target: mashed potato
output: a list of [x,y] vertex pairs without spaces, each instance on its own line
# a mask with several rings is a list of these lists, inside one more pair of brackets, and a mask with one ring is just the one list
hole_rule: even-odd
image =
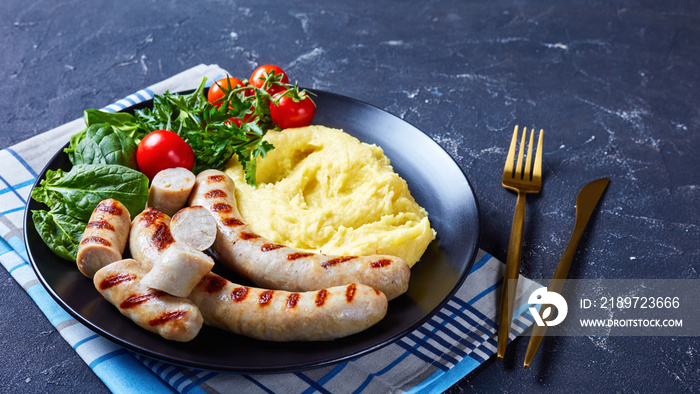
[[236,182],[236,196],[240,213],[253,230],[277,243],[326,254],[346,255],[386,254],[401,257],[412,266],[418,261],[436,235],[430,225],[427,212],[415,202],[408,189],[406,182],[395,173],[381,148],[363,143],[340,130],[317,126],[311,126],[280,132],[269,132],[266,137],[275,147],[264,159],[259,159],[257,166],[257,188],[246,184],[242,168],[234,157],[225,171]]

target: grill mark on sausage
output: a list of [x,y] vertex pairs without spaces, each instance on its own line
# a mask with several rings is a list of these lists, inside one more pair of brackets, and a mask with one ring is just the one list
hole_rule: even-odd
[[382,268],[387,266],[391,264],[391,260],[389,259],[382,259],[373,262],[369,265],[373,268]]
[[103,212],[118,216],[122,216],[123,210],[116,205],[116,201],[110,199],[100,202],[94,210],[98,212]]
[[235,218],[226,218],[222,219],[222,224],[226,226],[230,226],[230,227],[243,225],[244,223],[241,221]]
[[153,292],[141,294],[134,294],[130,296],[126,299],[120,304],[120,308],[125,309],[133,308],[150,300],[160,298],[167,293],[158,290]]
[[230,213],[232,210],[232,206],[226,203],[217,203],[212,205],[211,210],[214,212]]
[[226,192],[222,190],[218,189],[214,189],[204,194],[204,198],[209,199],[220,198],[224,198],[228,196]]
[[89,222],[86,227],[97,229],[104,229],[112,231],[115,231],[115,229],[110,223],[103,219],[100,219]]
[[164,223],[157,223],[156,228],[151,239],[152,244],[158,251],[162,251],[168,247],[175,242],[170,231],[168,226]]
[[164,217],[165,214],[149,206],[141,215],[139,221],[143,222],[145,227],[149,227],[158,220]]
[[340,257],[334,258],[330,260],[325,261],[320,265],[324,268],[328,268],[337,264],[340,264],[357,258],[357,256],[342,256]]
[[225,180],[225,177],[222,175],[211,175],[207,177],[207,183],[214,183],[221,182]]
[[247,240],[259,238],[260,236],[256,234],[248,232],[243,232],[240,234],[240,238],[244,240]]
[[135,280],[138,277],[134,274],[121,273],[121,274],[114,275],[106,278],[101,282],[99,286],[101,290],[105,290],[117,285],[121,283],[127,282]]
[[97,236],[90,236],[83,239],[80,243],[81,245],[92,244],[100,244],[108,247],[112,246],[110,242],[107,240],[101,237]]
[[309,257],[314,255],[314,253],[304,252],[296,252],[288,255],[286,257],[287,260],[292,261],[302,258]]
[[354,283],[352,283],[348,285],[346,289],[346,294],[345,294],[347,302],[352,302],[356,292],[356,284]]
[[222,277],[213,275],[208,275],[203,278],[202,282],[203,281],[207,281],[204,285],[204,290],[208,293],[215,293],[220,291],[226,284],[227,280]]
[[299,293],[292,293],[287,297],[287,301],[286,305],[288,309],[292,309],[295,308],[298,302],[300,297]]
[[167,323],[171,321],[179,319],[183,317],[188,313],[184,310],[176,310],[174,311],[167,312],[156,318],[149,321],[147,325],[152,326],[162,325]]
[[285,247],[283,245],[267,243],[261,246],[261,251],[264,252],[272,251],[278,249]]
[[317,292],[315,302],[316,306],[319,307],[323,306],[327,298],[328,293],[326,289],[322,289]]
[[259,298],[258,303],[261,307],[266,306],[270,303],[273,296],[274,290],[265,290],[260,294]]
[[240,302],[244,301],[247,296],[249,292],[249,288],[247,287],[237,287],[231,292],[231,296],[232,300],[236,302]]

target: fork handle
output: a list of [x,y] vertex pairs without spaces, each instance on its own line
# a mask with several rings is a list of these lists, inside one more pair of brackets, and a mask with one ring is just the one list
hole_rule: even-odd
[[518,190],[516,205],[512,225],[507,256],[501,301],[497,348],[497,359],[503,359],[508,341],[512,319],[513,309],[522,254],[522,244],[524,228],[526,201],[525,193]]

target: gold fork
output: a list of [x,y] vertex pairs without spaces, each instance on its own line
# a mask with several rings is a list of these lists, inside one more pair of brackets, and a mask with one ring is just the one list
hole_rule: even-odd
[[504,278],[500,312],[497,348],[497,359],[503,359],[509,336],[522,252],[522,243],[524,228],[526,193],[538,193],[541,187],[542,171],[543,130],[540,130],[533,168],[532,163],[532,150],[535,130],[531,130],[525,164],[523,168],[523,159],[526,139],[527,129],[523,128],[517,164],[514,165],[518,135],[518,126],[516,125],[513,134],[502,178],[502,184],[507,189],[517,192],[517,199],[511,231]]

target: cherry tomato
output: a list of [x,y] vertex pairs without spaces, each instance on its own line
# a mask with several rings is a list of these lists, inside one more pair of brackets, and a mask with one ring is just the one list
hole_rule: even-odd
[[[251,76],[249,83],[253,86],[259,88],[263,88],[265,81],[265,74],[272,74],[273,72],[277,75],[281,75],[278,81],[284,84],[288,84],[289,82],[288,76],[286,74],[280,67],[273,65],[262,65],[255,70]],[[278,85],[268,86],[267,92],[271,95],[273,95],[282,91],[286,90],[286,87]]]
[[273,121],[282,129],[308,126],[311,122],[315,114],[315,105],[311,99],[307,97],[295,102],[292,98],[279,93],[272,97],[276,99],[281,97],[277,105],[270,103],[270,114]]
[[257,115],[254,115],[254,107],[251,107],[247,113],[243,116],[243,121],[239,118],[230,118],[224,123],[229,124],[231,123],[229,122],[233,122],[236,126],[240,128],[242,126],[243,122],[244,121],[248,123],[255,121],[256,118],[257,120]]
[[[247,97],[256,95],[254,89],[250,88],[251,89],[245,89],[244,91],[244,95]],[[245,84],[244,87],[248,87],[252,86],[249,82]]]
[[240,128],[241,127],[243,122],[241,119],[237,118],[228,118],[230,119],[226,121],[223,123],[229,124],[229,122],[233,122],[236,126]]
[[209,89],[207,96],[208,101],[213,105],[219,109],[221,102],[217,102],[227,95],[224,89],[229,90],[238,86],[243,86],[241,81],[236,78],[229,77],[220,79],[214,82]]
[[182,139],[176,133],[166,130],[157,130],[148,134],[143,138],[138,146],[136,154],[136,158],[139,170],[152,180],[155,175],[161,170],[169,168],[182,167],[192,171],[194,166],[195,158],[192,148]]

